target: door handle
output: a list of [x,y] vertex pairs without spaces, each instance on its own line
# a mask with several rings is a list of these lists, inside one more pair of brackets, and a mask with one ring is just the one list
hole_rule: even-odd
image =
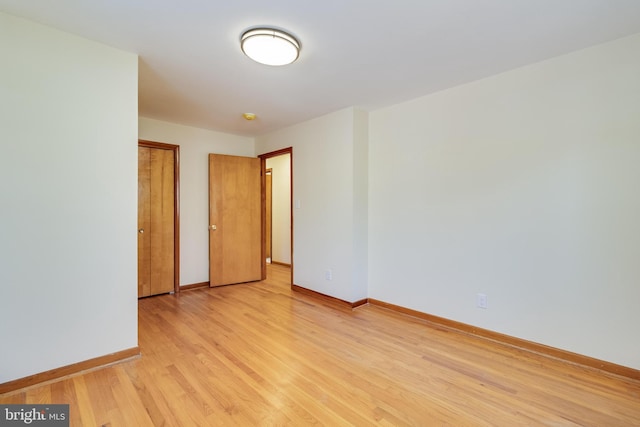
[[209,229],[213,231],[217,230],[217,229],[216,225],[211,225],[210,224]]
[[144,232],[144,228],[143,230],[142,228],[138,230],[140,234],[143,234]]

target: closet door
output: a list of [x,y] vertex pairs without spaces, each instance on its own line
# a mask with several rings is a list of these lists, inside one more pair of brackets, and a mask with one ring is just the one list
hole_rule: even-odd
[[175,155],[174,150],[141,146],[138,149],[139,168],[138,177],[138,296],[142,297],[171,292],[174,290],[174,242],[175,238],[174,219],[175,194],[174,187],[174,173]]

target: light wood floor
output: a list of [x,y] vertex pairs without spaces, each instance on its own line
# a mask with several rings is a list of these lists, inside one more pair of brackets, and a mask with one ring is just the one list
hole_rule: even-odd
[[444,426],[640,426],[640,383],[574,366],[437,327],[417,319],[367,305],[352,311],[342,306],[289,291],[287,267],[269,266],[269,279],[261,283],[185,291],[178,296],[151,297],[139,301],[139,338],[142,358],[9,395],[0,396],[0,403],[70,403],[72,426],[146,426],[269,425]]

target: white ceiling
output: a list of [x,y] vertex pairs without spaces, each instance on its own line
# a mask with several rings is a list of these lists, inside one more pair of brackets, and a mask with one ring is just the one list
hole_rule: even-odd
[[[370,0],[241,0],[0,0],[0,10],[136,53],[140,56],[139,109],[142,116],[240,135],[255,136],[350,106],[373,110],[585,47],[640,32],[640,0],[398,0],[394,2]],[[299,60],[286,67],[271,67],[254,63],[243,55],[239,47],[239,37],[244,30],[259,25],[275,26],[288,30],[300,40],[302,48]],[[258,118],[251,123],[242,119],[243,112],[255,112]]]

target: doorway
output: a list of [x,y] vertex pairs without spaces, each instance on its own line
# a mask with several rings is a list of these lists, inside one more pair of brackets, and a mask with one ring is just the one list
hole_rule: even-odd
[[263,170],[271,172],[265,173],[264,189],[265,204],[267,211],[265,216],[267,220],[266,228],[267,228],[265,245],[270,263],[291,267],[291,283],[293,283],[293,205],[292,201],[293,193],[293,176],[292,147],[259,155],[263,163]]
[[273,212],[272,201],[273,203],[272,186],[272,169],[267,168],[265,172],[265,246],[265,255],[267,264],[271,264],[272,250],[272,233],[273,223],[272,218]]

